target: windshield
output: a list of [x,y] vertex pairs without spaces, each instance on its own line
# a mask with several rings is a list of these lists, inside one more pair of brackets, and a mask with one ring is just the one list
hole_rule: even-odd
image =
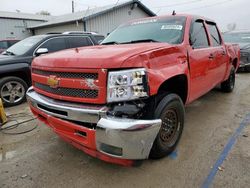
[[177,16],[171,16],[173,17],[161,18],[154,18],[131,22],[127,24],[123,25],[119,27],[108,36],[102,43],[102,44],[115,43],[133,43],[137,41],[146,42],[164,42],[172,44],[178,44],[182,43],[183,39],[183,35],[185,26],[186,19],[185,17]]
[[27,38],[15,44],[6,50],[6,53],[10,53],[14,55],[21,55],[25,54],[28,50],[38,43],[39,41],[45,37],[46,36],[34,36]]
[[224,40],[227,42],[234,43],[250,43],[250,32],[243,32],[241,33],[226,33],[222,36],[224,36]]

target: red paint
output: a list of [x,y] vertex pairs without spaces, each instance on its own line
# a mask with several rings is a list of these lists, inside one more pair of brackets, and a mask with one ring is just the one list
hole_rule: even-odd
[[[101,46],[95,46],[79,48],[77,52],[73,48],[59,52],[46,55],[34,59],[32,68],[45,69],[52,71],[84,72],[89,71],[91,72],[96,71],[100,76],[99,83],[94,82],[99,88],[100,93],[97,99],[80,98],[59,96],[48,93],[35,88],[36,91],[52,98],[76,102],[102,104],[106,104],[106,79],[107,75],[102,73],[101,69],[109,70],[114,69],[142,67],[148,68],[149,76],[150,95],[156,95],[162,83],[172,77],[179,75],[185,75],[188,80],[188,98],[186,103],[189,103],[206,93],[218,84],[227,79],[232,65],[230,61],[234,59],[239,60],[239,46],[225,45],[223,41],[221,46],[198,49],[193,50],[189,44],[189,33],[193,16],[187,15],[181,15],[187,17],[183,44],[173,45],[165,43],[145,43]],[[60,85],[62,87],[78,88],[87,89],[86,85],[81,85],[79,80],[74,80],[61,78]],[[38,81],[46,84],[47,78],[32,74],[34,81]],[[208,59],[211,53],[215,55],[215,60]],[[212,41],[209,35],[209,42],[211,46]],[[224,50],[226,55],[221,55]],[[206,19],[201,17],[199,19]],[[236,67],[238,67],[238,62]]]
[[[95,138],[95,130],[86,128],[60,119],[52,116],[50,116],[39,110],[31,106],[30,105],[31,110],[35,116],[37,116],[40,121],[41,121],[53,129],[54,132],[59,135],[62,139],[71,144],[77,148],[83,151],[89,155],[93,157],[98,158],[104,161],[125,166],[132,166],[136,165],[136,161],[132,160],[128,160],[116,158],[109,156],[97,151],[96,149]],[[79,136],[74,134],[78,131],[84,132],[87,134],[86,137]]]
[[[55,53],[53,53],[35,58],[32,64],[32,68],[50,71],[69,72],[98,73],[99,77],[94,83],[98,87],[99,93],[98,97],[94,99],[61,96],[53,94],[34,88],[37,92],[52,98],[69,101],[96,104],[106,104],[107,80],[107,72],[113,69],[125,69],[143,67],[147,69],[148,75],[148,79],[150,90],[150,96],[156,95],[161,85],[169,79],[175,76],[182,75],[186,76],[188,83],[188,97],[186,103],[187,104],[198,98],[228,78],[230,71],[233,65],[237,69],[239,65],[240,52],[238,45],[225,45],[222,39],[222,46],[216,47],[212,46],[212,40],[209,34],[209,40],[210,48],[193,49],[189,43],[189,35],[193,16],[187,15],[181,15],[187,18],[184,35],[183,43],[177,45],[173,45],[165,43],[146,43],[130,44],[98,46],[78,48],[78,50],[70,49]],[[39,118],[48,125],[65,140],[89,154],[106,161],[125,165],[132,164],[131,161],[122,160],[109,157],[96,151],[95,148],[95,134],[93,130],[77,126],[72,123],[55,118],[35,109],[31,107],[33,113],[40,114]],[[84,80],[78,79],[72,79],[60,78],[60,82],[59,87],[86,89],[92,89],[84,83],[83,85]],[[43,76],[32,73],[33,84],[35,82],[46,84],[49,76]],[[87,132],[87,139],[81,138],[73,134],[75,130],[82,130]],[[213,59],[209,58],[211,54],[215,55]],[[202,21],[203,20],[205,24],[205,18],[199,17]],[[235,64],[232,63],[236,60]]]
[[83,146],[83,145],[76,142],[74,142],[66,137],[59,135],[65,141],[71,144],[75,147],[83,151],[89,155],[91,156],[99,159],[106,162],[120,165],[125,166],[133,166],[137,165],[137,161],[121,159],[108,156],[102,153],[95,150],[92,150],[88,148]]
[[[78,102],[91,103],[102,104],[106,103],[106,94],[107,90],[106,86],[107,78],[107,70],[105,69],[78,69],[70,67],[65,69],[66,68],[59,68],[57,67],[52,69],[52,68],[46,66],[47,62],[46,61],[45,66],[37,66],[34,62],[32,68],[33,69],[37,69],[47,71],[62,72],[83,73],[97,73],[98,75],[98,80],[95,80],[94,83],[97,86],[92,88],[93,90],[97,89],[99,93],[97,98],[89,98],[71,97],[59,95],[52,94],[42,90],[34,86],[34,82],[38,82],[43,84],[48,85],[47,83],[49,76],[45,76],[32,73],[32,80],[35,91],[49,97],[56,99],[68,101]],[[82,79],[78,79],[60,78],[59,86],[58,87],[70,88],[83,89],[92,89],[86,83],[86,81]]]

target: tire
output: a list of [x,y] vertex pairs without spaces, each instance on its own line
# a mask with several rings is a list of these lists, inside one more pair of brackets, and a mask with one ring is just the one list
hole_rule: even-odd
[[158,119],[162,119],[162,124],[159,132],[153,144],[149,157],[153,159],[158,159],[164,157],[174,151],[181,137],[184,125],[184,121],[185,111],[183,103],[181,99],[178,95],[174,94],[167,94],[160,102],[157,107],[154,116],[154,118]]
[[26,92],[28,88],[28,86],[26,82],[20,78],[10,76],[12,77],[7,77],[0,79],[0,96],[3,102],[4,106],[8,107],[17,105],[23,103],[26,99]]
[[221,83],[221,90],[224,92],[229,93],[233,91],[235,86],[235,69],[234,66],[231,70],[229,77],[227,80]]

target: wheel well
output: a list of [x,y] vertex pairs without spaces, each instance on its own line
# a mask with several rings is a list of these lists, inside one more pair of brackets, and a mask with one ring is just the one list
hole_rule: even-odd
[[178,75],[169,79],[164,82],[163,82],[158,91],[158,94],[161,94],[165,92],[169,92],[177,94],[182,100],[184,104],[186,103],[188,92],[188,85],[187,76],[185,75]]
[[28,85],[32,84],[31,83],[31,76],[26,73],[27,72],[23,72],[19,71],[21,72],[17,72],[5,73],[0,75],[0,79],[5,77],[14,76],[24,80],[27,84]]

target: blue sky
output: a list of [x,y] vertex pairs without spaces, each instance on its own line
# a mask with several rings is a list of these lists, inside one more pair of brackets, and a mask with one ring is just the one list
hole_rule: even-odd
[[[205,16],[210,18],[216,20],[222,29],[222,30],[226,30],[228,24],[235,23],[237,24],[237,29],[250,29],[250,21],[247,20],[250,16],[250,12],[249,10],[250,4],[250,0],[175,0],[171,0],[166,1],[160,0],[140,0],[148,7],[155,12],[160,15],[165,14],[170,14],[174,9],[178,13],[187,13]],[[42,10],[46,10],[53,15],[59,15],[69,13],[71,12],[71,0],[1,0],[0,11],[13,11],[20,10],[21,12],[34,13],[38,12]],[[116,4],[117,0],[75,0],[75,11],[79,11],[87,9],[88,7],[93,8],[99,6],[103,6],[112,4]],[[125,0],[121,0],[118,2],[122,2]]]

